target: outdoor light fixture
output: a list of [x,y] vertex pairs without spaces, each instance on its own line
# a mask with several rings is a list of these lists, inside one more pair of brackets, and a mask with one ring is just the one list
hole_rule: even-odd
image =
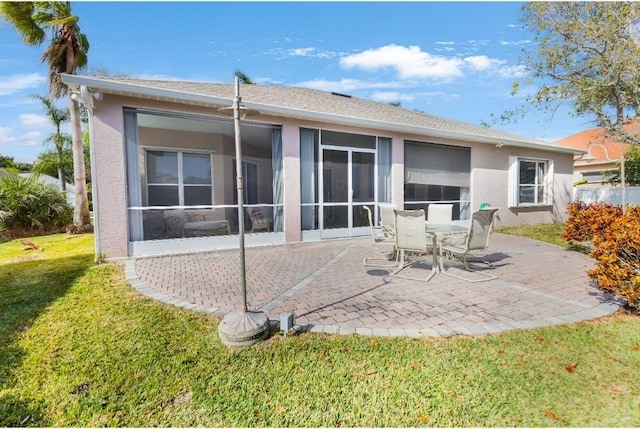
[[219,325],[219,335],[223,343],[230,347],[245,347],[250,346],[265,338],[269,331],[269,320],[267,314],[262,311],[249,311],[247,305],[245,254],[244,200],[244,193],[241,148],[240,119],[252,114],[256,114],[259,112],[248,109],[241,104],[241,98],[239,92],[239,78],[235,76],[235,95],[233,106],[219,109],[217,110],[224,113],[232,111],[234,120],[236,160],[236,180],[238,207],[238,218],[239,240],[242,308],[240,311],[234,310],[226,314]]
[[[622,210],[623,214],[626,213],[625,184],[626,179],[625,176],[625,163],[624,152],[620,159],[621,171],[621,196]],[[614,161],[609,157],[608,151],[605,145],[601,144],[591,144],[586,154],[582,155],[580,159],[588,163],[592,162],[596,159],[591,152],[594,147],[602,147],[605,153],[606,159],[610,161]]]

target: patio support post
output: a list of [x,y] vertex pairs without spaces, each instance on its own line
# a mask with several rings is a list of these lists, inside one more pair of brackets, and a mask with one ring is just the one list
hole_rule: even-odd
[[[241,111],[246,115],[247,109],[242,106],[239,91],[239,78],[235,76],[235,96],[232,107],[233,111],[235,137],[236,169],[237,175],[236,180],[238,207],[239,246],[240,260],[241,295],[242,306],[241,311],[234,310],[226,314],[219,325],[219,335],[223,343],[228,346],[234,348],[250,346],[265,338],[269,331],[269,319],[265,312],[248,310],[246,295],[247,291],[246,283],[245,250],[244,201],[243,176],[242,164],[240,123]],[[222,111],[229,109],[224,107]]]

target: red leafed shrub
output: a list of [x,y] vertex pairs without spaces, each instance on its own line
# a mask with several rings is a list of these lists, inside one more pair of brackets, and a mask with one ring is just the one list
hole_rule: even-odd
[[640,207],[628,206],[624,216],[620,207],[601,203],[588,204],[579,201],[568,204],[568,210],[569,214],[562,237],[569,242],[590,242],[592,250],[588,255],[597,261],[596,267],[588,272],[589,276],[597,281],[600,288],[616,294],[626,299],[629,305],[635,307],[640,307]]
[[622,211],[620,207],[609,204],[599,203],[586,204],[580,201],[576,201],[568,205],[568,217],[563,234],[563,239],[570,242],[580,242],[591,241],[594,237],[606,233],[611,223],[622,215]]

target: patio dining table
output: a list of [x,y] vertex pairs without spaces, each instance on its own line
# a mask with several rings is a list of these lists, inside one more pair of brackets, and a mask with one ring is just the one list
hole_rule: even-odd
[[426,222],[425,225],[425,232],[428,238],[432,238],[432,251],[433,259],[431,272],[426,280],[429,281],[434,276],[441,271],[441,266],[440,261],[441,253],[439,250],[440,244],[443,238],[448,236],[466,233],[469,231],[467,227],[453,224],[438,224]]

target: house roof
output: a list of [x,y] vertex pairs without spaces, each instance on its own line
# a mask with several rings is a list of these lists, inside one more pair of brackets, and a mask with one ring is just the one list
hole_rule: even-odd
[[[574,163],[576,166],[590,164],[590,165],[607,164],[618,161],[624,154],[630,145],[626,143],[616,142],[606,135],[605,130],[601,127],[585,130],[580,132],[556,141],[555,144],[559,146],[581,150],[586,152],[590,152],[595,159],[591,161],[587,161],[577,158]],[[629,131],[640,131],[640,122],[636,122],[624,127]]]
[[[242,85],[240,92],[244,106],[268,115],[308,120],[322,121],[371,128],[383,131],[403,132],[435,137],[449,138],[463,141],[532,148],[573,154],[580,153],[574,149],[555,145],[542,141],[466,123],[410,110],[388,104],[315,89],[282,86]],[[150,80],[107,77],[94,77],[62,74],[62,81],[72,87],[86,86],[90,91],[143,98],[215,107],[224,107],[231,106],[235,93],[235,84]]]
[[14,176],[14,174],[8,171],[4,168],[0,168],[0,178],[4,177],[13,176]]

